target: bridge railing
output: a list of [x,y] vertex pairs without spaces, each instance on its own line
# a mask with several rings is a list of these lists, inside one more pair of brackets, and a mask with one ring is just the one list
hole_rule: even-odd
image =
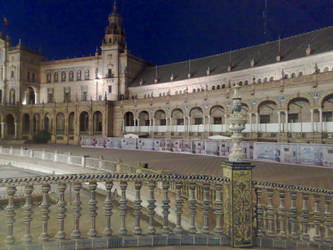
[[333,191],[329,190],[295,185],[289,185],[266,182],[253,181],[253,186],[255,202],[254,203],[255,235],[257,238],[259,246],[270,239],[273,247],[286,247],[293,242],[293,247],[330,247],[333,239],[331,232],[332,213],[331,200],[333,195]]
[[[3,245],[10,246],[18,245],[36,247],[41,245],[46,246],[86,248],[91,244],[95,248],[143,246],[188,245],[229,245],[228,238],[222,233],[223,221],[222,191],[224,185],[228,185],[228,178],[196,175],[190,176],[162,174],[76,174],[72,175],[58,175],[0,179],[0,187],[6,189],[8,204],[5,209],[7,220],[7,231]],[[118,234],[112,230],[114,199],[112,192],[114,186],[120,186],[119,214],[120,228]],[[205,187],[205,194],[203,210],[203,226],[199,228],[197,222],[197,202],[195,193],[198,183]],[[129,185],[134,186],[135,199],[133,203],[134,227],[130,229],[127,224],[128,208],[127,194]],[[17,225],[16,220],[16,198],[21,196],[16,191],[23,186],[24,197],[23,216],[24,225]],[[174,226],[169,225],[170,205],[170,183],[175,183],[176,195],[174,202],[176,218],[176,222]],[[85,186],[89,191],[88,214],[82,214],[81,192]],[[97,210],[98,206],[103,206],[105,220],[102,231],[98,231],[96,223]],[[34,213],[37,204],[33,204],[32,193],[37,189],[41,190],[42,197],[39,214]],[[142,201],[148,202],[147,212],[148,220],[148,228],[143,230],[141,226],[143,211]],[[33,238],[32,229],[33,220],[39,217],[41,222],[39,238]],[[97,186],[105,190],[105,199],[103,204],[99,204],[96,198]],[[83,220],[90,220],[90,227],[86,235],[81,234],[80,224]],[[189,186],[189,198],[188,203],[184,202],[181,193],[184,185]],[[208,191],[211,186],[215,186],[216,194],[216,199],[211,206]],[[156,209],[162,209],[161,228],[156,231],[156,223],[157,219]],[[190,227],[186,231],[183,226],[184,210],[189,214]],[[21,227],[24,226],[24,234],[20,240],[14,232],[15,227]],[[56,204],[50,203],[50,191],[53,187],[57,195]],[[212,210],[216,215],[216,222],[213,229],[210,223],[209,217]],[[73,216],[73,225],[69,229],[65,228],[67,216]],[[57,222],[57,232],[50,233],[48,229],[49,224]],[[71,200],[65,200],[65,191],[72,188],[73,192]],[[56,206],[56,214],[52,216],[50,212],[52,206]],[[146,198],[142,192],[143,186],[147,189]],[[161,186],[160,193],[157,193],[157,186]],[[70,234],[66,234],[67,230],[72,230]]]

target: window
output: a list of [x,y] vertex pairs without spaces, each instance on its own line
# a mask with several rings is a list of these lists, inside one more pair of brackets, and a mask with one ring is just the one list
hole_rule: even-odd
[[32,72],[32,82],[35,82],[35,74],[36,73]]
[[288,114],[288,123],[297,123],[298,121],[298,114]]
[[322,116],[323,114],[323,121],[326,122],[331,122],[332,120],[332,112],[323,112]]
[[54,75],[54,82],[58,82],[58,72],[55,72]]
[[176,123],[178,124],[176,125],[184,125],[184,120],[182,117],[181,119],[177,119]]
[[214,124],[222,124],[222,117],[214,117],[214,122],[213,120]]
[[13,81],[15,76],[14,75],[14,71],[11,71],[11,78]]
[[89,80],[89,70],[86,70],[85,73],[85,80]]
[[270,77],[269,81],[271,82],[274,81],[274,77]]
[[165,126],[166,124],[166,119],[160,119],[160,124],[161,126]]
[[248,85],[248,80],[247,80],[243,83],[246,85]]
[[112,93],[112,86],[110,84],[108,87],[108,93]]
[[52,103],[53,102],[54,90],[53,88],[48,88],[47,91],[47,103]]
[[217,85],[217,89],[220,89],[220,85]]
[[71,91],[70,87],[64,87],[64,102],[70,102],[71,100],[70,101],[71,97],[70,99],[71,95]]
[[298,75],[300,77],[304,74],[301,72],[299,72]]
[[202,118],[201,117],[199,118],[194,118],[194,125],[198,125],[202,124]]
[[47,73],[47,83],[50,83],[51,81],[51,73]]
[[267,81],[267,77],[264,78],[264,83],[268,82]]
[[270,123],[270,115],[260,115],[260,123],[266,124],[264,123]]
[[107,77],[110,78],[112,77],[112,69],[109,68],[108,70],[108,74]]
[[215,90],[215,86],[212,86],[212,90]]
[[295,72],[294,74],[293,72],[291,75],[291,78],[295,78],[296,76]]
[[66,72],[63,71],[61,74],[61,80],[62,82],[66,81]]
[[71,71],[69,73],[69,81],[73,81],[74,79],[74,73],[75,72]]
[[81,86],[81,95],[82,101],[87,101],[88,99],[88,86]]
[[77,80],[80,81],[81,79],[81,70],[77,71]]
[[225,88],[225,84],[223,84],[222,87],[223,90]]
[[[30,81],[30,72],[27,72],[27,81]],[[12,72],[13,72],[13,71],[12,70]]]

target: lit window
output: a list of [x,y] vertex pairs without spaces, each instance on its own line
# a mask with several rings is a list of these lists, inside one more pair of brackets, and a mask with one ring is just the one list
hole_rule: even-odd
[[74,73],[75,72],[71,71],[69,73],[69,81],[73,81],[74,79]]
[[62,82],[66,81],[66,72],[63,71],[61,74],[61,80]]
[[58,72],[55,72],[54,75],[54,82],[58,82]]
[[78,81],[81,80],[81,70],[77,71],[77,79]]
[[89,70],[86,70],[85,73],[85,80],[89,80]]

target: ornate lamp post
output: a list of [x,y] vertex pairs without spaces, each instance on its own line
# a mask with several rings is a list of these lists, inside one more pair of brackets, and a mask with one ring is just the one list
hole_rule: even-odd
[[253,247],[253,242],[252,231],[253,227],[252,214],[252,168],[254,167],[251,163],[246,161],[245,155],[241,146],[242,132],[244,130],[246,121],[241,113],[241,98],[239,94],[240,85],[235,84],[234,91],[232,109],[232,115],[229,121],[229,128],[232,132],[232,141],[233,145],[228,160],[222,163],[223,171],[223,176],[230,178],[230,184],[225,186],[223,198],[224,202],[224,231],[230,238],[232,247]]

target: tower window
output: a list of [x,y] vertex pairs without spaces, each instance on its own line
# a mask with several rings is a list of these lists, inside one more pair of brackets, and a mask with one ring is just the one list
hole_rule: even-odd
[[112,85],[108,86],[108,92],[111,93],[112,93],[112,86],[110,86]]
[[51,74],[49,73],[47,73],[47,82],[50,83],[51,81]]
[[63,71],[61,74],[61,80],[62,82],[66,81],[66,72]]
[[58,72],[55,72],[54,75],[54,82],[58,82]]
[[71,71],[69,73],[69,81],[73,81],[74,77],[74,73],[75,72]]
[[111,78],[112,76],[112,69],[108,69],[108,78]]
[[77,79],[78,81],[81,80],[81,70],[77,71]]
[[85,80],[89,80],[89,70],[86,70],[85,73]]

